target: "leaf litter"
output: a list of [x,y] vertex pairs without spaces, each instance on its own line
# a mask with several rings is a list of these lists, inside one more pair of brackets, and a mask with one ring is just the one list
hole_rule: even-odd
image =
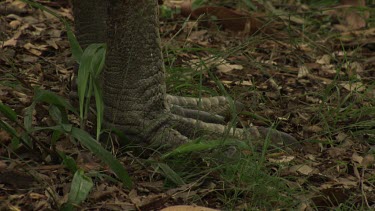
[[[234,97],[244,103],[251,115],[243,113],[240,117],[243,125],[271,126],[268,120],[277,121],[277,129],[291,134],[302,142],[301,151],[285,151],[266,154],[267,168],[288,180],[288,185],[305,189],[303,196],[294,196],[301,200],[299,206],[303,211],[313,207],[334,207],[344,203],[361,204],[370,208],[375,206],[375,164],[374,105],[375,93],[374,89],[375,61],[374,41],[375,30],[370,22],[368,10],[355,10],[347,5],[365,7],[362,1],[343,1],[339,6],[321,8],[323,13],[308,5],[277,5],[270,2],[264,5],[255,2],[257,12],[251,13],[231,7],[225,7],[212,3],[192,10],[187,0],[180,14],[176,14],[171,18],[161,18],[161,31],[164,51],[177,50],[172,61],[166,53],[166,68],[183,67],[194,71],[167,74],[175,80],[194,79],[197,73],[202,73],[203,85],[220,92],[210,74],[214,75]],[[22,119],[25,107],[31,103],[34,87],[38,86],[68,97],[72,82],[74,65],[63,26],[54,18],[19,1],[8,0],[0,3],[0,78],[0,101],[12,107]],[[118,183],[103,179],[113,173],[97,159],[77,145],[72,145],[69,139],[65,138],[57,142],[58,149],[76,158],[79,166],[95,175],[95,186],[85,203],[81,206],[88,209],[96,207],[113,210],[148,210],[159,209],[174,205],[193,204],[219,209],[225,206],[214,193],[220,188],[220,182],[214,181],[195,182],[172,188],[166,188],[166,181],[160,173],[143,164],[143,160],[130,154],[120,158],[131,173],[137,186],[131,190],[124,189]],[[72,174],[61,164],[39,162],[31,154],[21,150],[16,152],[20,157],[11,156],[10,160],[0,160],[0,189],[1,209],[13,208],[39,210],[52,209],[66,201]],[[43,1],[42,3],[68,19],[73,20],[70,4],[63,0],[53,2]],[[48,125],[48,108],[40,106],[33,115],[33,125]],[[0,139],[2,146],[0,152],[3,157],[7,157],[11,141],[9,134],[0,129]],[[165,6],[180,7],[183,1],[164,1]],[[188,95],[196,93],[188,87],[179,90],[177,94]],[[48,141],[50,134],[38,133],[37,138]],[[167,89],[173,91],[178,84],[172,80]],[[237,208],[250,208],[244,201],[238,204]],[[184,207],[171,207],[170,210],[184,209]],[[192,12],[192,16],[187,20],[186,15]],[[196,201],[197,196],[202,198],[200,202]],[[203,91],[203,95],[213,94]],[[271,12],[276,16],[265,15]],[[188,206],[185,210],[194,210]],[[188,50],[202,48],[198,51]],[[199,19],[206,14],[205,19]]]

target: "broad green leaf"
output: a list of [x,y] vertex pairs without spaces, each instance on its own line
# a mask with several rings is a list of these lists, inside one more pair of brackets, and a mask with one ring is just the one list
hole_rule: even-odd
[[72,124],[62,124],[60,125],[51,126],[45,127],[35,127],[29,132],[32,132],[44,130],[49,130],[58,131],[62,133],[66,133],[70,134],[72,130],[73,126]]
[[22,143],[27,145],[29,148],[33,148],[33,144],[32,140],[28,134],[27,132],[23,132],[25,133],[21,133],[20,140],[22,140]]
[[97,80],[100,75],[101,72],[103,68],[105,63],[106,49],[107,48],[106,44],[98,44],[98,48],[96,53],[93,59],[91,66],[93,70],[93,74],[94,80]]
[[102,95],[100,88],[97,81],[96,83],[95,81],[94,86],[94,91],[96,104],[97,118],[97,129],[96,133],[97,135],[96,140],[100,140],[99,139],[101,131],[101,126],[103,121],[104,105]]
[[77,172],[78,168],[78,167],[74,159],[70,156],[68,156],[62,152],[59,152],[60,157],[63,159],[63,163],[70,171],[74,173],[75,172]]
[[47,90],[36,89],[35,92],[34,101],[37,102],[45,102],[52,105],[59,106],[60,106],[69,110],[75,113],[77,113],[76,109],[64,98],[58,95],[57,94]]
[[105,44],[92,44],[87,47],[83,53],[78,73],[77,84],[78,82],[78,91],[80,110],[80,114],[81,120],[85,119],[87,114],[90,102],[90,99],[92,95],[92,90],[96,88],[93,87],[97,80],[98,81],[105,62],[106,46]]
[[14,122],[18,121],[17,120],[17,116],[16,112],[14,112],[11,108],[7,106],[2,103],[0,103],[0,111],[5,117]]
[[55,124],[62,124],[62,113],[58,107],[53,105],[52,104],[49,108],[49,114],[53,121],[57,123]]
[[52,134],[51,140],[51,144],[54,145],[55,145],[58,139],[60,139],[63,133],[61,131],[55,130],[54,130]]
[[33,129],[29,132],[32,132],[44,130],[49,130],[58,131],[62,133],[67,133],[67,131],[65,131],[64,127],[60,125],[54,125],[56,126],[41,127],[37,127],[39,126],[32,128]]
[[131,178],[130,177],[120,162],[112,156],[112,154],[106,150],[94,139],[86,132],[83,130],[76,128],[75,129],[73,126],[71,135],[76,139],[84,146],[86,147],[97,156],[102,160],[114,171],[117,176],[123,183],[126,187],[131,188],[132,186]]
[[79,170],[75,172],[71,185],[71,187],[70,191],[68,195],[68,203],[75,204],[79,204],[84,201],[87,197],[93,186],[93,182],[92,182],[91,178],[86,176],[83,171],[79,169]]
[[19,148],[21,141],[20,143],[20,138],[18,137],[13,136],[13,137],[11,141],[11,145],[10,145],[13,150],[15,150]]
[[93,60],[94,55],[97,50],[97,44],[91,44],[83,52],[78,72],[77,80],[78,88],[79,103],[80,109],[80,116],[82,120],[84,117],[84,108],[86,97],[87,96],[91,96],[90,90],[90,77],[92,58]]
[[59,210],[62,211],[75,211],[76,210],[74,206],[72,204],[68,203],[64,203],[60,208]]
[[70,46],[73,58],[80,64],[81,59],[82,57],[83,51],[76,38],[72,30],[71,29],[70,25],[66,23],[65,26],[67,30],[68,41],[69,41]]
[[71,124],[61,124],[62,127],[66,133],[70,133],[72,131],[73,125]]

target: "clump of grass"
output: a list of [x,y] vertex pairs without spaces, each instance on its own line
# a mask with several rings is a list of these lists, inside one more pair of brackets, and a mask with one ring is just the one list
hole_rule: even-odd
[[[219,140],[211,141],[198,140],[194,143],[191,143],[176,149],[165,156],[164,163],[173,173],[166,171],[158,171],[167,177],[166,185],[170,187],[177,185],[193,184],[192,190],[199,188],[207,190],[200,195],[195,196],[192,200],[200,204],[216,204],[220,207],[225,209],[234,210],[246,208],[249,209],[271,209],[276,207],[281,208],[290,209],[297,206],[299,201],[294,198],[296,191],[288,186],[285,180],[272,173],[264,162],[264,156],[256,151],[253,146],[242,143],[244,142]],[[236,153],[229,153],[232,149]]]

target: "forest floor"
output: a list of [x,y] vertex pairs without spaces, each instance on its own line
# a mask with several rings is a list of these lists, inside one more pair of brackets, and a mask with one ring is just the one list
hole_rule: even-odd
[[[157,210],[174,205],[195,205],[225,210],[265,210],[282,209],[315,210],[375,210],[375,21],[370,8],[345,9],[342,5],[266,4],[252,4],[244,11],[245,4],[225,4],[221,1],[197,7],[189,18],[183,15],[190,10],[184,3],[180,13],[173,8],[177,1],[165,1],[161,8],[161,24],[160,29],[167,76],[167,88],[169,93],[186,96],[203,96],[228,95],[243,103],[245,108],[239,115],[238,126],[245,127],[251,125],[274,127],[295,137],[300,142],[300,146],[276,147],[269,143],[260,148],[241,151],[239,158],[223,158],[221,149],[193,152],[168,159],[148,158],[134,154],[130,151],[111,150],[125,166],[133,180],[134,187],[130,190],[122,186],[115,178],[110,169],[91,153],[66,136],[57,140],[55,148],[74,158],[76,163],[94,182],[94,186],[84,203],[77,205],[80,210]],[[0,3],[0,102],[12,108],[18,115],[18,124],[12,124],[21,135],[26,109],[33,101],[35,87],[52,91],[69,100],[75,62],[72,57],[66,32],[62,23],[55,17],[19,1],[8,0]],[[0,210],[55,210],[68,200],[73,174],[64,164],[53,162],[40,162],[34,154],[22,147],[16,147],[11,135],[0,127]],[[32,126],[53,126],[53,121],[47,104],[39,104],[34,112]],[[73,18],[70,3],[63,1],[38,1],[73,23]],[[46,143],[52,143],[53,137],[51,130],[32,133],[33,138]],[[202,11],[208,11],[213,15],[207,19],[201,18]],[[79,124],[78,117],[71,114],[69,119],[75,124]],[[252,7],[256,7],[258,12],[250,12]]]

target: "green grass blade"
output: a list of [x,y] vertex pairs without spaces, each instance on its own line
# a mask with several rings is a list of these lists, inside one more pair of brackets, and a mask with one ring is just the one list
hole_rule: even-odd
[[86,132],[83,130],[76,128],[72,128],[72,130],[71,135],[75,138],[83,145],[86,147],[97,156],[101,158],[115,173],[117,176],[123,183],[126,187],[131,188],[132,186],[132,182],[130,177],[123,166],[122,165],[117,159],[113,157],[111,153],[106,150],[94,139]]
[[89,80],[90,68],[93,51],[93,49],[89,46],[83,53],[81,60],[81,61],[78,72],[77,80],[78,88],[79,106],[80,118],[83,119],[84,117],[84,109],[86,93],[89,85]]
[[174,183],[179,186],[181,186],[185,184],[184,180],[174,171],[167,165],[164,163],[158,163],[158,167],[160,167],[160,168],[164,174],[165,178],[166,177]]
[[65,23],[65,20],[64,22],[65,26],[67,30],[67,32],[68,40],[70,45],[73,58],[80,64],[83,52],[83,51],[76,38],[69,24]]
[[[91,74],[92,78],[94,81],[96,80],[104,66],[106,48],[106,44],[90,44],[84,51],[81,60],[80,67],[79,67],[77,80],[78,86],[78,92],[80,108],[80,116],[82,120],[85,116],[85,112],[84,106],[89,103],[89,100],[91,96],[92,86],[93,81],[89,79]],[[87,97],[88,102],[85,102]]]
[[17,116],[16,112],[11,109],[11,108],[7,106],[2,103],[0,103],[0,111],[5,117],[14,122],[16,122],[17,118]]
[[77,112],[75,108],[64,98],[50,91],[38,89],[36,89],[35,92],[34,101],[37,102],[44,102],[52,105],[59,106],[60,106],[67,109],[76,114],[77,114]]
[[93,44],[96,45],[97,50],[93,58],[91,65],[93,72],[92,72],[94,80],[98,79],[103,68],[104,68],[106,52],[107,48],[106,44]]
[[218,147],[229,146],[236,146],[239,148],[246,148],[246,144],[243,142],[238,141],[234,140],[224,140],[226,141],[220,140],[209,140],[211,141],[203,142],[195,142],[189,143],[182,145],[171,151],[167,153],[162,156],[163,159],[173,156],[189,153],[194,152],[198,152],[206,150],[211,150]]
[[95,82],[94,85],[94,91],[96,104],[97,118],[97,125],[96,138],[99,142],[99,139],[101,131],[101,127],[103,120],[104,108],[104,104],[101,91],[99,86],[97,82]]
[[1,120],[0,121],[0,128],[4,130],[14,137],[18,137],[18,133],[17,132],[14,128],[7,123]]

